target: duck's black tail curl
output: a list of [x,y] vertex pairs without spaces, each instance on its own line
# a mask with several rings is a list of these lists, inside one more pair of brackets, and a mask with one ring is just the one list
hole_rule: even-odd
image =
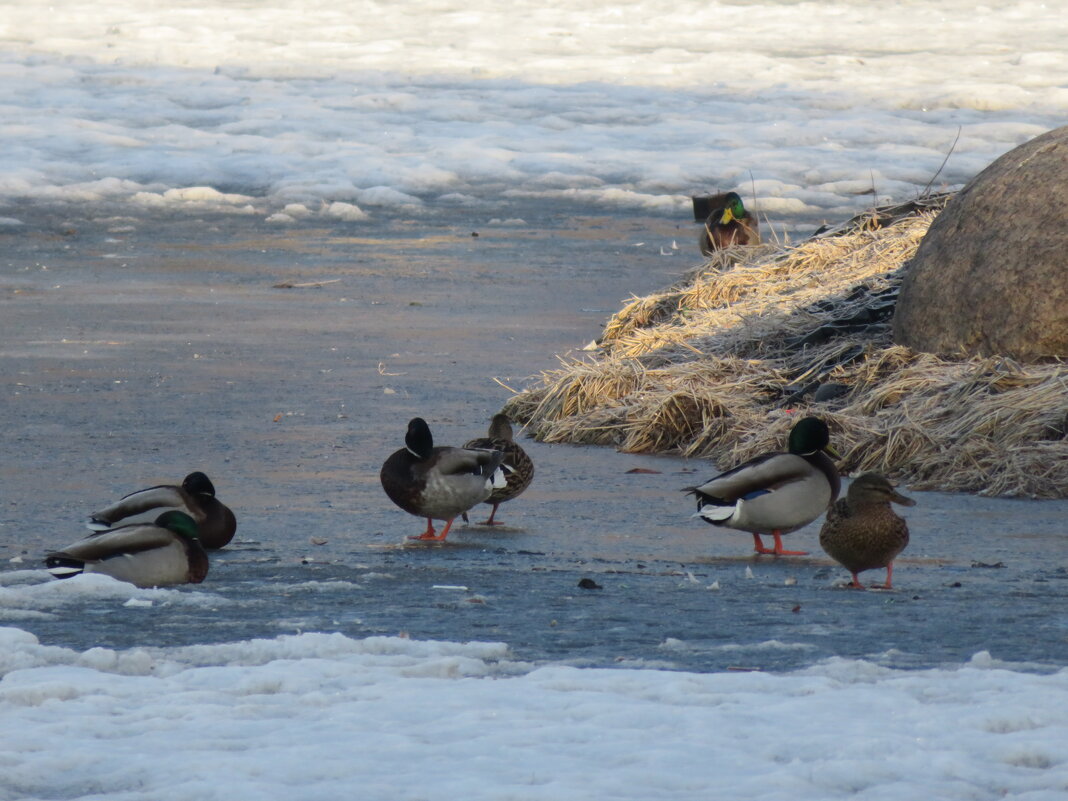
[[67,578],[83,573],[85,562],[81,560],[62,555],[51,555],[45,558],[46,569],[56,578]]

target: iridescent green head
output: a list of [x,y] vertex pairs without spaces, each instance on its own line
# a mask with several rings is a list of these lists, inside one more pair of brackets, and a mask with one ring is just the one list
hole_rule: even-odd
[[197,540],[199,535],[198,527],[194,519],[184,512],[173,510],[160,514],[155,521],[156,525],[188,539]]
[[793,427],[789,435],[788,446],[789,453],[800,455],[810,455],[822,450],[837,459],[839,455],[829,444],[829,430],[826,424],[821,419],[809,416],[801,419]]
[[735,220],[743,219],[747,214],[740,196],[735,192],[730,192],[725,195],[723,212],[720,221],[720,225],[726,225]]

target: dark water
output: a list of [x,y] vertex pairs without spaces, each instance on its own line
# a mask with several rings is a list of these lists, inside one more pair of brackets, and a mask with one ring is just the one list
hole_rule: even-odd
[[[814,551],[808,558],[753,558],[749,535],[717,531],[695,519],[680,489],[715,468],[705,463],[523,441],[538,467],[529,492],[500,509],[505,528],[457,527],[445,546],[404,544],[423,524],[390,505],[378,485],[377,470],[415,414],[427,418],[440,444],[456,444],[479,434],[510,392],[596,336],[621,300],[665,286],[698,261],[691,222],[532,207],[508,212],[526,224],[486,226],[487,215],[280,229],[246,217],[139,218],[113,212],[4,211],[27,225],[0,230],[0,385],[5,423],[0,464],[0,553],[9,572],[32,567],[43,553],[83,535],[81,521],[91,509],[134,489],[205,470],[240,518],[236,544],[214,556],[206,584],[182,592],[212,593],[218,604],[126,607],[119,601],[56,602],[30,619],[20,613],[21,573],[0,613],[47,643],[81,648],[220,642],[306,631],[508,642],[517,658],[595,665],[657,665],[695,670],[796,668],[832,656],[865,657],[906,667],[952,664],[987,649],[998,659],[1042,665],[1068,665],[1068,558],[1065,543],[1068,502],[1029,502],[922,493],[907,514],[914,540],[895,572],[895,592],[855,592],[834,586],[846,575],[819,552],[815,525],[788,537],[789,545]],[[579,589],[581,578],[592,578],[602,589]],[[281,282],[319,286],[275,289]]]

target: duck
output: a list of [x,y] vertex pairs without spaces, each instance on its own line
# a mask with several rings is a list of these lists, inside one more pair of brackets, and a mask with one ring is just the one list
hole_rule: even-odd
[[45,566],[54,577],[63,579],[84,573],[101,573],[142,588],[202,582],[208,573],[209,565],[207,553],[199,542],[197,524],[191,516],[179,510],[169,510],[159,515],[154,522],[128,524],[93,534],[45,557]]
[[236,532],[237,522],[233,511],[216,498],[215,486],[204,472],[196,471],[186,475],[181,485],[159,485],[140,490],[125,496],[113,504],[99,511],[92,513],[86,525],[92,531],[105,531],[121,520],[161,507],[177,507],[194,519],[198,526],[200,543],[205,549],[212,550],[223,548],[231,542]]
[[728,192],[712,196],[708,201],[711,211],[705,221],[699,237],[699,245],[701,253],[709,257],[713,252],[735,245],[761,245],[758,220],[746,210],[739,194],[735,192]]
[[[427,519],[427,527],[424,533],[409,539],[444,542],[455,518],[487,499],[494,490],[507,485],[501,467],[505,454],[498,450],[443,446],[435,447],[431,430],[423,418],[417,417],[410,420],[405,437],[405,446],[389,456],[383,464],[380,473],[381,484],[391,501],[406,512]],[[435,532],[433,520],[444,520],[445,524],[440,533]]]
[[532,481],[534,474],[534,465],[528,454],[514,439],[511,421],[506,414],[498,413],[491,418],[486,437],[476,438],[465,443],[465,448],[501,451],[504,455],[503,464],[506,486],[493,490],[484,503],[493,505],[488,520],[481,521],[480,525],[503,525],[502,521],[494,519],[500,504],[515,498],[525,491]]
[[[698,512],[694,515],[713,525],[751,532],[756,553],[779,556],[808,554],[804,551],[783,550],[781,536],[803,527],[823,514],[839,495],[841,483],[839,474],[830,456],[839,457],[830,444],[829,429],[824,421],[816,417],[804,417],[794,424],[788,437],[788,451],[764,453],[717,476],[701,485],[683,490],[696,496]],[[775,546],[769,550],[764,544],[760,535],[771,533]]]
[[858,577],[859,572],[886,567],[886,580],[882,588],[892,589],[893,561],[909,544],[909,530],[906,521],[893,510],[891,502],[908,507],[916,505],[914,500],[899,493],[886,477],[876,472],[866,472],[852,481],[844,498],[839,500],[829,509],[819,536],[819,542],[824,551],[852,574],[852,582],[847,586],[864,589]]

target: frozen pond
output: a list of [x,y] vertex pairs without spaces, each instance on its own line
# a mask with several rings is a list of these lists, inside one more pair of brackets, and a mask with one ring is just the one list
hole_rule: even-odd
[[[895,569],[896,592],[852,592],[816,543],[818,523],[787,538],[812,556],[779,561],[750,556],[750,539],[696,522],[680,488],[715,469],[707,464],[524,441],[539,471],[530,491],[502,508],[503,528],[457,527],[444,547],[405,544],[422,526],[386,500],[376,474],[415,414],[427,418],[441,444],[478,436],[513,388],[595,337],[623,299],[665,286],[698,261],[689,195],[737,188],[777,234],[797,237],[880,201],[960,185],[1002,153],[1065,120],[1068,18],[1056,4],[805,2],[464,3],[28,2],[6,8],[0,26],[0,376],[5,431],[0,466],[0,753],[0,799],[389,799],[1003,799],[1062,799],[1068,783],[1068,563],[1062,554],[1068,505],[913,492],[912,544]],[[87,512],[131,490],[205,470],[239,518],[238,536],[196,588],[140,590],[99,577],[49,581],[39,558],[82,534]]]
[[[74,586],[36,583],[41,574],[9,574],[4,616],[51,642],[75,647],[189,644],[327,630],[355,636],[407,634],[421,639],[504,641],[523,660],[707,670],[742,664],[781,671],[844,655],[904,666],[938,666],[988,649],[1000,659],[1058,665],[1068,657],[1059,600],[1068,588],[1064,563],[1056,559],[1068,505],[918,493],[919,505],[907,512],[914,532],[894,593],[853,593],[833,588],[846,574],[818,551],[816,524],[790,537],[814,552],[806,559],[752,559],[750,538],[693,521],[690,501],[678,490],[713,470],[708,463],[523,441],[537,464],[536,483],[519,499],[501,507],[505,528],[458,527],[445,547],[404,544],[422,523],[392,506],[378,484],[377,469],[400,444],[408,418],[424,415],[443,444],[478,436],[509,392],[571,343],[589,342],[617,300],[658,287],[694,260],[668,253],[676,226],[654,219],[577,217],[534,206],[528,225],[471,230],[454,223],[341,224],[329,231],[306,224],[281,230],[248,218],[76,220],[27,227],[12,244],[33,249],[8,279],[2,327],[7,417],[12,439],[2,523],[12,568],[38,568],[41,554],[80,535],[88,511],[130,490],[205,470],[240,518],[236,542],[213,557],[208,582],[194,589],[161,591],[160,603],[123,605],[128,598],[152,600],[153,592],[92,583],[87,599]],[[602,591],[579,590],[582,577],[594,578]],[[282,280],[318,286],[279,290]]]

